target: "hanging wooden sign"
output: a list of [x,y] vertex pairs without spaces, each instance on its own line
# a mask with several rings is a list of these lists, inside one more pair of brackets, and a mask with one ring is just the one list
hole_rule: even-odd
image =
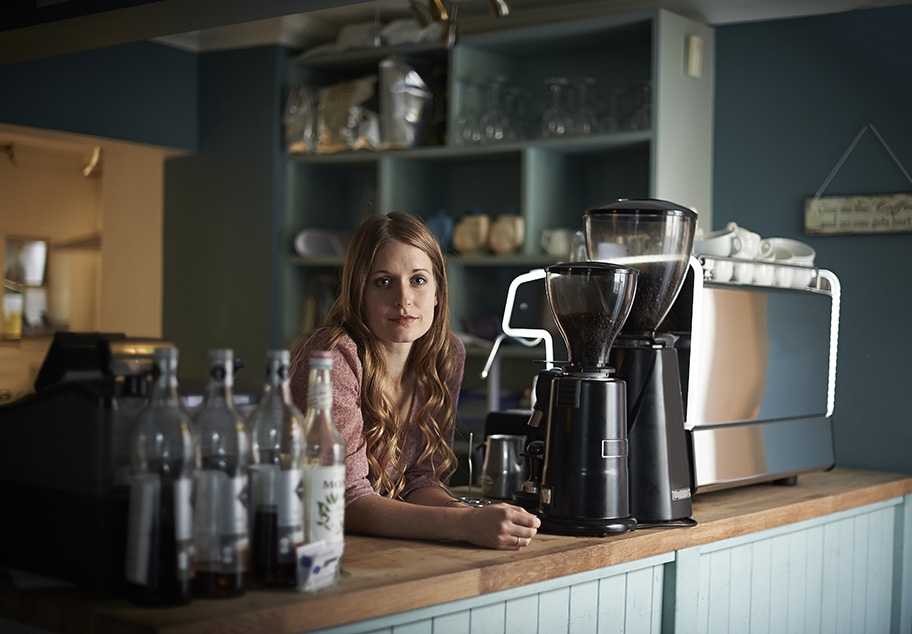
[[820,196],[805,198],[804,223],[804,234],[810,235],[912,233],[912,192],[891,194],[846,196]]
[[912,178],[872,123],[867,123],[861,129],[814,196],[805,198],[804,211],[804,231],[807,235],[864,234],[912,233],[912,193],[844,196],[822,196],[824,191],[867,130],[871,130],[907,180],[912,184]]

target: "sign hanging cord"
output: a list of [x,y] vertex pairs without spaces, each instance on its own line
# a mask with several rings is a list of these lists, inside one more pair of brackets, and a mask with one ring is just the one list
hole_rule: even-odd
[[868,129],[871,129],[877,138],[904,175],[908,181],[912,184],[912,178],[891,149],[881,135],[876,129],[873,124],[869,122],[863,126],[818,190],[813,198],[812,203],[817,201],[830,182],[842,166],[857,144]]

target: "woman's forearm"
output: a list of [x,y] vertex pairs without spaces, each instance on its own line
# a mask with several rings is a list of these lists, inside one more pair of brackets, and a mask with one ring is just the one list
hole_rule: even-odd
[[528,546],[541,523],[536,516],[519,507],[508,504],[497,504],[474,508],[459,503],[451,505],[454,500],[443,487],[424,487],[409,494],[408,501],[396,500],[376,495],[363,496],[353,501],[345,510],[346,531],[379,536],[410,539],[464,541],[489,548],[516,549]]
[[[442,540],[463,540],[464,538],[459,528],[462,521],[458,514],[466,512],[466,508],[443,506],[453,499],[445,490],[439,487],[425,487],[410,494],[408,502],[375,495],[362,496],[354,501],[346,508],[345,525],[347,531],[358,533],[389,537]],[[440,493],[428,491],[417,496],[413,504],[412,497],[426,489],[436,489]]]

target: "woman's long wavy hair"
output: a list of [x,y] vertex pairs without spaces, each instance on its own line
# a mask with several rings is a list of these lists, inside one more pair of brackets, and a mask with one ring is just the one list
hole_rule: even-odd
[[445,261],[437,240],[421,219],[404,211],[371,216],[358,228],[347,250],[341,274],[341,290],[322,325],[332,329],[328,344],[332,348],[344,334],[350,335],[357,344],[363,367],[361,398],[367,454],[371,479],[376,490],[391,498],[398,498],[404,486],[404,470],[399,463],[400,447],[400,430],[406,422],[390,399],[390,381],[384,357],[375,337],[365,322],[364,294],[377,250],[389,242],[397,241],[419,248],[430,257],[437,289],[437,304],[429,331],[413,344],[406,366],[416,377],[416,392],[424,396],[424,401],[418,404],[417,423],[426,443],[418,461],[431,463],[436,476],[444,483],[455,469],[456,458],[446,439],[455,421],[456,403],[446,385],[454,373]]

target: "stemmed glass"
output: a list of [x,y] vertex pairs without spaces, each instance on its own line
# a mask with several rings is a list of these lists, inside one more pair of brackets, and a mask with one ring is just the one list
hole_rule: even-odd
[[604,131],[609,133],[618,132],[621,128],[623,96],[623,89],[617,88],[613,88],[608,91],[606,100],[607,108],[605,115],[601,121],[600,125]]
[[569,83],[566,78],[556,77],[545,80],[548,85],[551,96],[551,103],[542,115],[542,128],[541,133],[544,138],[558,138],[567,135],[571,128],[571,122],[569,114],[564,106],[562,99],[562,90]]
[[631,118],[630,119],[630,128],[634,130],[640,130],[649,128],[651,121],[651,83],[647,81],[640,84],[632,89],[633,93]]
[[502,106],[500,94],[502,85],[505,81],[505,77],[497,75],[487,78],[487,107],[480,120],[480,127],[482,135],[481,143],[492,143],[515,140],[515,136],[512,132],[509,120]]
[[592,134],[598,131],[599,123],[596,114],[590,106],[588,94],[589,87],[595,84],[595,80],[590,77],[577,78],[572,82],[575,89],[575,101],[572,119],[572,130],[573,134],[582,135]]
[[504,111],[509,119],[513,140],[517,140],[526,137],[528,133],[528,99],[521,89],[515,86],[509,86],[504,90],[502,95],[504,106]]
[[455,122],[454,138],[457,146],[475,145],[482,141],[482,130],[479,123],[479,97],[478,84],[470,80],[463,80],[465,98],[460,113]]

